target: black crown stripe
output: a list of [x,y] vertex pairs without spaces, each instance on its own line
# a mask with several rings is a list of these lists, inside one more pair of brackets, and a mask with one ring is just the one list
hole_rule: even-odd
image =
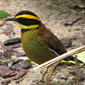
[[25,14],[32,15],[37,17],[38,16],[33,13],[29,11],[22,11],[18,13],[14,16],[16,17],[16,16]]

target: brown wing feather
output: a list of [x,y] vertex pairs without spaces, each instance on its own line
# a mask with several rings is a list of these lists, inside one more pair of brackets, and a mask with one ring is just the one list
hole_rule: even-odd
[[60,54],[62,54],[66,52],[67,52],[64,46],[58,38],[50,31],[42,24],[39,30],[39,35],[44,41],[47,45],[49,45],[50,48],[54,50]]

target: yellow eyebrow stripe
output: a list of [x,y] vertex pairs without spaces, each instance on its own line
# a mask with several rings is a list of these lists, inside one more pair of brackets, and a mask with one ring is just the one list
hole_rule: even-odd
[[23,15],[19,15],[15,17],[18,18],[23,18],[32,19],[40,21],[41,20],[37,17],[32,15],[24,14]]

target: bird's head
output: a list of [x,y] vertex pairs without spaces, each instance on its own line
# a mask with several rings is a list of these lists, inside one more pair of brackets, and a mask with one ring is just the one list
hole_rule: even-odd
[[13,18],[6,19],[6,21],[14,21],[18,23],[21,29],[22,30],[26,30],[35,29],[39,28],[39,27],[41,23],[40,18],[39,20],[38,16],[33,13],[29,11],[20,11],[20,12],[16,14]]

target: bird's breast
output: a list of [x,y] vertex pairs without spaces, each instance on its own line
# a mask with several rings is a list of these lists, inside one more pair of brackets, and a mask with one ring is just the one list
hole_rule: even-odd
[[37,35],[38,31],[34,31],[32,32],[28,32],[21,34],[21,39],[23,48],[27,56],[33,61],[39,64],[41,64],[55,57],[57,55],[53,52],[51,51],[53,50],[49,50],[49,46],[44,43],[41,37]]

